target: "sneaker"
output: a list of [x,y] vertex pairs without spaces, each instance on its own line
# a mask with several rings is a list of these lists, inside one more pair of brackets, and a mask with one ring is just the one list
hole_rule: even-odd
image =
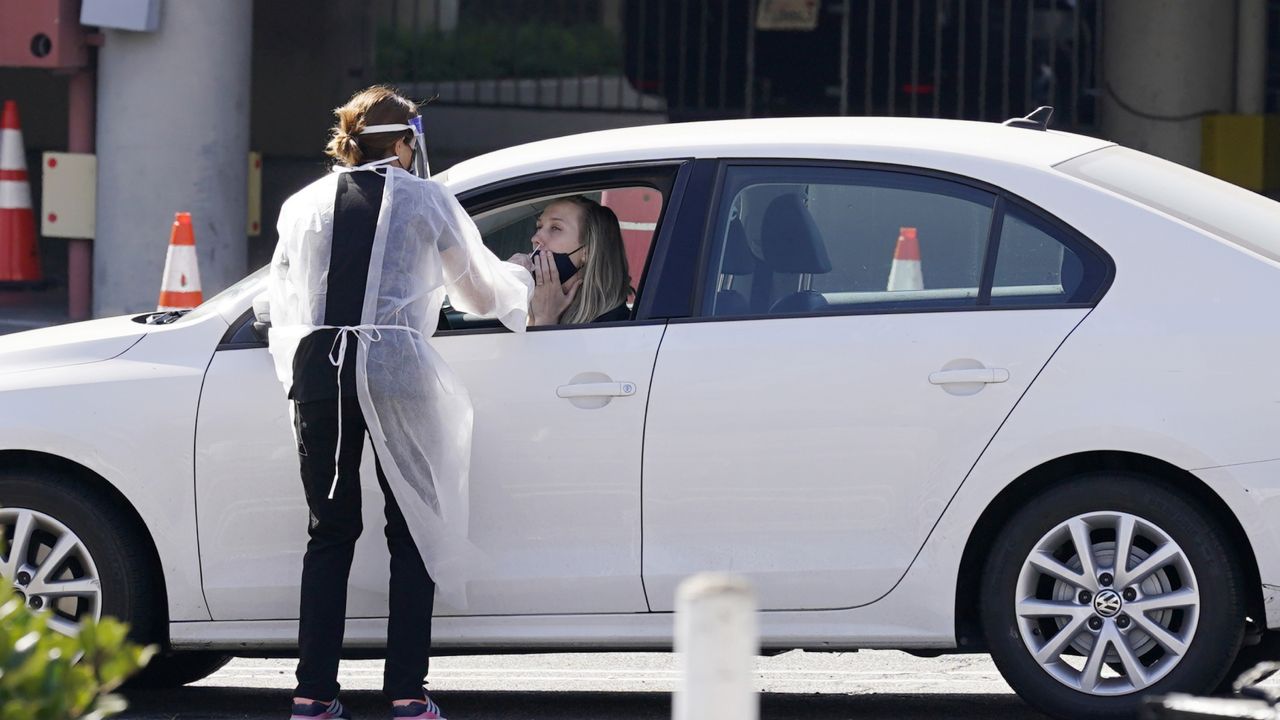
[[423,702],[414,702],[407,705],[393,706],[393,712],[392,716],[394,720],[445,720],[441,710],[428,696]]
[[317,702],[305,703],[294,703],[290,720],[350,720],[352,716],[339,700],[335,699],[330,703]]

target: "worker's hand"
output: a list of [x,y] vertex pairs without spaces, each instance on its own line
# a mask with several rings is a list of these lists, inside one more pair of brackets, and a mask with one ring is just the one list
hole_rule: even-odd
[[531,254],[521,253],[515,253],[506,261],[512,263],[519,265],[529,271],[533,273],[533,263],[531,259]]
[[582,283],[582,273],[575,274],[570,280],[562,284],[555,264],[549,252],[543,252],[532,260],[535,287],[530,306],[530,324],[536,326],[555,325],[559,323],[561,316],[573,301]]

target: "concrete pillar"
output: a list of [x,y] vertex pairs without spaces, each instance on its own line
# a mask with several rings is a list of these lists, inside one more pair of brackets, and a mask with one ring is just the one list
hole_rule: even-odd
[[156,307],[170,227],[176,211],[192,212],[203,290],[207,298],[245,275],[252,0],[219,0],[215,2],[166,2],[162,8],[160,29],[152,34],[108,30],[99,56],[97,134],[98,172],[94,280],[94,313],[98,316],[145,311]]
[[1235,42],[1237,26],[1236,3],[1219,0],[1127,0],[1104,4],[1104,60],[1103,77],[1107,86],[1102,105],[1102,129],[1104,138],[1198,169],[1201,155],[1201,118],[1204,114],[1232,112],[1235,105]]
[[746,580],[734,575],[705,573],[684,580],[677,590],[675,647],[682,676],[673,698],[673,720],[759,720],[759,698],[754,688],[754,663],[759,650],[759,635],[755,594]]

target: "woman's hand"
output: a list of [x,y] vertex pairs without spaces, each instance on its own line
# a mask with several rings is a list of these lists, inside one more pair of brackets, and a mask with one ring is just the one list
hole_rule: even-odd
[[530,306],[530,325],[541,326],[558,324],[561,316],[573,301],[582,283],[582,273],[577,273],[567,282],[561,283],[559,274],[550,252],[544,252],[532,259],[535,287]]

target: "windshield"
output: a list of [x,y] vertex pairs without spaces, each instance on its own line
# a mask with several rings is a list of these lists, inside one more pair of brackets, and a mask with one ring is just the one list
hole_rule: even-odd
[[261,291],[260,283],[266,276],[269,266],[264,266],[203,303],[182,318],[186,320],[202,318],[214,313],[221,313],[225,316],[246,301],[252,295]]
[[1169,161],[1123,147],[1110,146],[1056,165],[1057,170],[1107,189],[1165,213],[1274,261],[1280,261],[1280,204],[1261,195]]

